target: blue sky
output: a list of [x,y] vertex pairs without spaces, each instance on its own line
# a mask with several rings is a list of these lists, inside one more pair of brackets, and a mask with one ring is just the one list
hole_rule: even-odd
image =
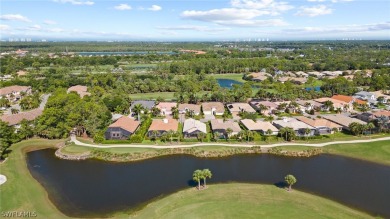
[[162,1],[140,0],[136,1],[104,0],[0,0],[0,31],[2,39],[29,37],[29,38],[93,40],[237,40],[251,39],[290,40],[305,39],[310,40],[354,38],[355,39],[390,39],[390,1],[386,0],[375,1],[363,0],[297,0],[293,1],[283,0],[218,0],[204,1],[176,0]]

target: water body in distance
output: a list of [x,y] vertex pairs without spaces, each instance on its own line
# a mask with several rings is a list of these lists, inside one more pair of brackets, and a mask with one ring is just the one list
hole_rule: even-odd
[[227,79],[217,79],[217,81],[220,86],[221,87],[230,89],[231,87],[232,89],[233,84],[238,84],[238,85],[242,84],[242,83],[235,80]]
[[360,209],[374,215],[380,215],[384,217],[390,217],[390,188],[390,167],[383,165],[337,156],[324,155],[308,158],[291,158],[268,155],[238,155],[230,157],[215,159],[205,159],[184,155],[167,156],[131,163],[117,163],[94,160],[78,161],[69,161],[56,158],[52,149],[46,149],[27,153],[27,160],[28,167],[33,176],[44,186],[53,202],[61,211],[70,216],[81,217],[88,217],[109,215],[117,211],[123,211],[140,205],[162,195],[167,195],[179,190],[193,186],[192,174],[195,169],[209,168],[214,174],[209,183],[238,182],[244,182],[273,184],[283,181],[284,176],[291,173],[297,177],[298,182],[294,187],[300,190],[329,198],[354,208]]

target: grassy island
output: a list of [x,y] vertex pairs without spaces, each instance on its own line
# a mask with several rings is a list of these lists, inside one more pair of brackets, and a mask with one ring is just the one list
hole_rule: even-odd
[[184,190],[171,195],[149,204],[143,209],[133,214],[133,218],[265,218],[366,218],[371,218],[366,214],[326,199],[295,190],[290,192],[272,185],[232,183],[233,184],[220,184],[210,185],[208,189],[200,191],[193,188]]

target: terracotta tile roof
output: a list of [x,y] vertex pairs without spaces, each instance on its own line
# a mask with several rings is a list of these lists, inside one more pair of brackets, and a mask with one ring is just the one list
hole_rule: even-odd
[[217,113],[224,113],[225,109],[223,103],[219,102],[206,102],[202,103],[203,112],[204,111],[212,111],[213,108],[215,108]]
[[244,119],[240,121],[248,130],[255,131],[261,130],[264,132],[265,132],[269,129],[274,132],[276,132],[279,130],[269,122],[259,121],[254,122],[253,120],[249,119]]
[[169,111],[170,111],[172,107],[176,107],[177,105],[177,103],[173,102],[160,102],[157,106],[156,104],[156,108],[159,108],[160,110],[165,109]]
[[224,121],[221,119],[213,119],[215,120],[211,120],[211,126],[213,130],[219,129],[226,130],[229,128],[232,129],[233,132],[239,132],[242,130],[237,122],[229,121]]
[[13,114],[5,115],[1,116],[1,120],[10,124],[8,125],[15,125],[20,124],[20,122],[24,119],[28,120],[29,121],[35,120],[38,116],[42,115],[43,110],[39,109],[34,109],[34,110],[23,112],[17,114]]
[[201,105],[191,104],[179,104],[179,108],[178,106],[179,111],[192,110],[196,113],[200,113]]
[[122,116],[122,117],[118,119],[115,123],[112,124],[108,127],[119,127],[132,133],[134,133],[136,129],[137,129],[140,124],[140,122],[126,116]]
[[232,104],[227,104],[227,108],[228,108],[230,112],[240,112],[242,111],[251,113],[255,113],[256,111],[247,103],[230,103]]
[[313,100],[320,103],[325,103],[326,101],[330,101],[332,102],[334,107],[336,108],[340,108],[345,106],[346,104],[346,102],[340,100],[324,97],[326,98],[320,98]]
[[376,117],[385,116],[390,117],[390,111],[384,110],[380,110],[382,111],[373,112],[372,114],[376,116]]
[[75,85],[77,86],[73,86],[69,88],[68,87],[67,93],[69,93],[73,91],[77,92],[80,96],[82,98],[87,95],[88,96],[92,94],[88,92],[87,91],[88,88],[85,86],[79,85]]
[[324,118],[333,122],[341,125],[345,127],[348,127],[350,123],[356,122],[360,124],[366,124],[366,122],[360,120],[355,118],[353,118],[346,116],[338,114],[336,115],[325,115],[323,116]]
[[351,96],[339,95],[334,95],[330,98],[333,99],[334,99],[348,103],[355,101],[356,102],[359,104],[366,104],[367,102],[362,100],[356,99]]
[[327,127],[332,129],[333,128],[341,128],[342,126],[328,120],[324,119],[320,119],[316,118],[317,119],[311,119],[306,117],[300,116],[301,117],[296,117],[296,119],[309,125],[317,128],[318,127]]
[[177,131],[178,129],[178,121],[174,119],[154,119],[152,122],[151,126],[149,127],[149,131],[155,131],[153,130],[160,131],[170,131],[168,130]]
[[27,86],[24,86],[14,85],[15,86],[11,86],[5,87],[0,89],[0,96],[6,95],[9,94],[16,92],[25,92],[32,87]]

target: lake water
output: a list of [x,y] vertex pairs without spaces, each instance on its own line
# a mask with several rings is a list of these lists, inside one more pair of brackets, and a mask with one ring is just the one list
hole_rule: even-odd
[[136,51],[132,52],[77,52],[76,54],[83,56],[102,56],[107,55],[105,56],[111,55],[117,56],[120,55],[140,55],[151,54],[166,55],[170,55],[177,54],[176,52],[170,51],[165,52],[161,51],[149,51],[151,52],[145,51]]
[[242,83],[235,80],[227,79],[217,79],[218,84],[222,87],[225,88],[230,88],[228,89],[232,88],[232,85],[235,84],[240,84],[238,85],[242,84]]
[[298,181],[294,188],[332,199],[348,206],[360,209],[374,215],[390,217],[390,167],[363,161],[338,156],[324,155],[308,158],[291,158],[268,155],[238,155],[230,157],[214,159],[206,159],[183,155],[168,156],[136,162],[124,163],[105,162],[96,160],[74,161],[62,160],[55,157],[53,149],[46,149],[27,153],[27,160],[28,167],[34,178],[38,180],[49,193],[49,197],[59,210],[70,216],[79,217],[88,217],[108,215],[116,211],[122,211],[136,207],[157,197],[170,194],[176,191],[194,186],[191,180],[193,171],[197,169],[209,168],[213,174],[213,178],[207,181],[211,183],[238,182],[273,184],[283,181],[284,176],[288,174],[294,174]]

